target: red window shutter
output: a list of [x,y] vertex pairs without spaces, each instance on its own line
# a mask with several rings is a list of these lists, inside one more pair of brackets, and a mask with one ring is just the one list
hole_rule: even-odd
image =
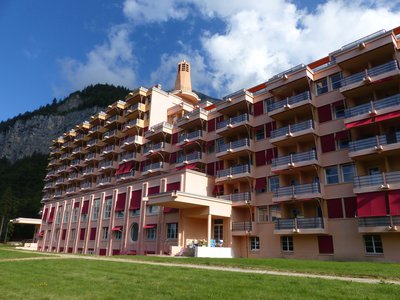
[[263,151],[259,151],[255,153],[256,166],[261,166],[266,164],[266,155],[265,150],[261,150]]
[[327,134],[329,135],[321,136],[320,140],[321,142],[321,147],[322,153],[324,153],[334,151],[336,150],[335,143],[334,134]]
[[344,198],[345,213],[345,217],[348,218],[354,218],[356,214],[357,210],[357,204],[356,197],[347,197],[349,198]]
[[258,135],[259,134],[264,133],[264,139],[265,137],[265,125],[260,125],[254,128],[254,135]]
[[106,256],[106,252],[107,250],[103,248],[102,248],[100,249],[99,250],[99,256]]
[[90,235],[90,240],[95,240],[96,234],[96,227],[92,227],[94,228],[91,228]]
[[321,123],[326,122],[332,120],[331,106],[329,104],[321,107],[318,107],[318,112],[319,122]]
[[214,147],[215,143],[215,140],[209,140],[211,141],[207,141],[206,144],[206,148],[210,148]]
[[177,133],[173,133],[172,136],[172,144],[176,144],[178,141],[178,133],[176,132]]
[[215,174],[215,164],[213,163],[208,163],[207,166],[207,175],[209,175],[214,176]]
[[178,209],[177,208],[165,207],[163,209],[164,214],[165,213],[173,213],[178,212]]
[[124,211],[125,209],[125,203],[126,197],[126,193],[120,193],[122,194],[118,194],[117,199],[115,211],[117,212]]
[[277,157],[277,148],[271,148],[266,150],[266,162],[267,164],[271,164],[272,163],[272,159]]
[[62,240],[65,240],[66,238],[66,234],[67,230],[65,229],[63,229],[62,232]]
[[340,100],[338,101],[337,101],[331,104],[333,108],[340,107],[338,106],[343,106],[344,108],[344,100]]
[[335,140],[340,140],[342,141],[349,140],[349,134],[348,130],[344,130],[344,131],[337,132],[335,135]]
[[43,221],[46,221],[47,219],[48,212],[48,208],[45,208],[42,218]]
[[78,201],[74,203],[74,208],[78,208],[80,205],[80,201],[79,203]]
[[399,216],[400,214],[400,190],[393,190],[388,192],[389,204],[390,211],[390,215],[395,216]]
[[49,217],[47,221],[47,223],[51,224],[52,222],[53,224],[54,216],[55,207],[52,207],[50,211]]
[[215,131],[216,121],[216,119],[211,119],[213,120],[208,120],[207,125],[207,132],[211,132]]
[[89,206],[89,200],[85,200],[82,207],[82,211],[81,214],[88,214]]
[[254,116],[258,116],[263,114],[264,113],[264,109],[263,104],[264,101],[260,101],[254,104]]
[[372,192],[370,193],[366,193],[357,195],[357,213],[358,217],[387,216],[386,203],[386,196],[385,192]]
[[132,191],[132,193],[130,205],[129,209],[132,210],[140,209],[141,203],[142,194],[142,190],[135,190],[137,191]]
[[266,189],[266,177],[261,177],[263,178],[256,178],[255,190],[258,191]]
[[179,191],[180,189],[180,185],[181,185],[180,181],[178,182],[168,183],[166,187],[166,191],[168,192],[175,191]]
[[322,254],[332,254],[334,253],[333,240],[332,236],[328,235],[323,235],[325,236],[318,236],[318,241],[319,253]]
[[172,164],[176,162],[177,153],[175,152],[174,152],[170,154],[170,163]]
[[271,130],[272,131],[276,129],[276,122],[274,121],[272,122],[266,123],[265,126],[266,130],[265,128],[265,135],[268,139],[269,138],[271,134]]
[[342,199],[340,198],[336,198],[338,199],[329,199],[327,200],[328,208],[328,217],[331,218],[343,218]]
[[85,228],[81,228],[80,231],[80,240],[84,240],[85,238]]
[[160,188],[159,186],[155,186],[153,187],[149,187],[148,190],[148,196],[155,194],[158,194],[160,192]]
[[113,249],[112,251],[112,255],[120,255],[120,249]]
[[215,162],[215,170],[218,171],[223,169],[224,167],[224,161],[222,160]]

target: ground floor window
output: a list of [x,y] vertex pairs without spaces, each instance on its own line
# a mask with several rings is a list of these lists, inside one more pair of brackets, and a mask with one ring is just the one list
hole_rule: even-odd
[[293,250],[293,237],[291,236],[282,236],[281,239],[281,247],[282,251],[287,252],[292,252]]
[[138,239],[138,234],[139,228],[138,223],[134,222],[136,223],[132,223],[130,231],[130,236],[132,241],[137,241]]
[[117,240],[121,240],[122,238],[122,231],[118,230],[114,231],[115,233],[115,239]]
[[168,223],[167,226],[167,239],[177,239],[178,237],[178,223]]
[[223,219],[215,219],[214,221],[213,232],[213,236],[215,241],[219,243],[219,242],[223,240]]
[[133,209],[135,210],[130,210],[130,215],[131,217],[135,217],[140,215],[140,209]]
[[383,247],[382,243],[381,236],[377,235],[366,235],[364,236],[365,250],[367,254],[382,254],[383,252]]
[[124,216],[124,211],[117,211],[116,214],[116,218],[123,218]]
[[255,251],[260,250],[260,244],[259,237],[250,237],[250,249],[251,251]]
[[155,240],[157,235],[157,228],[155,227],[151,228],[147,228],[146,231],[146,239],[149,240]]
[[108,238],[109,231],[109,227],[103,227],[102,230],[102,238],[103,240],[107,240]]

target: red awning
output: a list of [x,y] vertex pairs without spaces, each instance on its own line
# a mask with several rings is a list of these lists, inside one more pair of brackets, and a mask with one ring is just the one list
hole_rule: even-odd
[[137,191],[132,191],[131,200],[130,204],[129,209],[132,210],[140,209],[142,194],[142,190],[135,190]]
[[114,226],[112,229],[112,231],[118,231],[122,232],[123,226]]
[[184,169],[187,169],[192,170],[190,169],[195,169],[197,168],[197,164],[195,163],[192,164],[184,165],[176,168],[176,172],[177,171]]
[[39,237],[43,237],[44,235],[44,231],[40,231],[38,234]]
[[390,215],[397,216],[399,216],[400,214],[400,190],[393,190],[388,192],[389,200]]
[[48,213],[48,208],[45,208],[44,215],[43,213],[43,218],[41,218],[45,221],[46,221]]
[[145,229],[149,229],[154,228],[158,225],[154,224],[148,224],[143,227]]
[[399,117],[400,117],[400,111],[396,111],[394,112],[388,113],[383,115],[377,116],[375,118],[375,122],[378,122],[394,118]]
[[120,193],[122,194],[118,194],[116,205],[115,211],[117,212],[124,211],[125,209],[125,205],[126,193]]
[[88,214],[89,206],[89,200],[85,200],[83,203],[82,210],[81,214]]
[[362,120],[349,123],[345,124],[345,127],[348,129],[360,126],[367,125],[373,123],[373,119],[371,118],[366,119]]
[[358,217],[387,216],[386,205],[386,192],[372,192],[370,193],[365,193],[357,195],[357,213]]
[[119,167],[115,174],[117,175],[129,173],[131,170],[133,166],[133,162],[131,161],[124,163],[120,165],[119,166]]

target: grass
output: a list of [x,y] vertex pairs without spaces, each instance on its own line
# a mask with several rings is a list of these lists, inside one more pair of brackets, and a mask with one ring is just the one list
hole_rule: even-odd
[[215,266],[234,267],[249,269],[255,269],[281,271],[286,271],[317,274],[341,276],[361,277],[383,279],[387,279],[400,280],[400,264],[390,263],[364,262],[348,262],[328,261],[306,260],[284,259],[262,259],[240,258],[226,259],[204,258],[181,258],[167,257],[145,256],[113,256],[116,258],[126,258],[134,260],[182,264],[209,265]]
[[14,250],[14,248],[8,247],[0,247],[0,262],[5,259],[14,259],[23,258],[40,257],[47,256],[49,255],[34,253],[36,252],[26,252],[22,251]]
[[22,261],[6,261],[0,262],[0,294],[2,299],[113,299],[327,299],[394,299],[400,292],[400,286],[385,284],[365,284],[332,280],[287,277],[191,269],[187,268],[165,267],[118,262],[85,260],[80,258],[68,259],[62,259]]

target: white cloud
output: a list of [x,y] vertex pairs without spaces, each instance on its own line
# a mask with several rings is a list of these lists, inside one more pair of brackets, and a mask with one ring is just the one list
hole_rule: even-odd
[[86,62],[81,62],[72,58],[64,58],[60,60],[63,73],[73,89],[80,89],[90,84],[103,83],[133,87],[137,84],[135,72],[136,62],[135,58],[132,52],[133,45],[129,38],[129,30],[124,26],[116,26],[111,29],[109,33],[107,42],[96,46],[86,56]]

